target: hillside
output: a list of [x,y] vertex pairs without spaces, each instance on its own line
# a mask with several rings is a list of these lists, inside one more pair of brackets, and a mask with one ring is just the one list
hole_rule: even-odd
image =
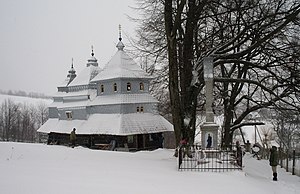
[[29,97],[15,96],[3,94],[0,94],[0,103],[1,105],[3,101],[4,102],[6,99],[10,99],[15,103],[22,103],[31,104],[33,105],[41,103],[41,102],[46,104],[47,105],[48,105],[53,102],[52,101],[51,99],[32,98]]

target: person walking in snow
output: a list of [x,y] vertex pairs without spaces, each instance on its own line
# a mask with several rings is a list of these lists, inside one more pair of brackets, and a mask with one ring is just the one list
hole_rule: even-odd
[[76,143],[76,132],[75,134],[76,129],[74,127],[72,131],[70,134],[70,140],[72,148],[74,148]]
[[278,159],[278,155],[277,148],[276,146],[272,146],[271,150],[270,151],[270,156],[269,160],[271,168],[272,168],[273,176],[273,180],[276,181],[277,181],[277,171]]

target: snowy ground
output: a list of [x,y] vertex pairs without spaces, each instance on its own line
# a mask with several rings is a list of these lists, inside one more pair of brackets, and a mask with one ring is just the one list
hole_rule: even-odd
[[248,155],[244,156],[245,166],[243,171],[238,171],[221,173],[203,172],[177,171],[177,165],[176,158],[173,157],[173,150],[169,150],[161,149],[150,152],[146,151],[134,153],[117,152],[93,150],[80,147],[72,148],[61,146],[38,144],[29,144],[6,142],[0,142],[0,193],[7,194],[66,194],[70,193],[75,194],[114,194],[118,193],[127,194],[196,194],[200,193],[213,194],[221,193],[226,194],[300,194],[300,177],[294,176],[279,168],[279,181],[274,183],[271,179],[272,173],[267,161],[263,160],[259,161]]

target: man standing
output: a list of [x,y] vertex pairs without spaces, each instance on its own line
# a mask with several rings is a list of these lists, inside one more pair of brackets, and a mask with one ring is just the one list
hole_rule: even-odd
[[240,145],[240,142],[238,141],[236,141],[236,152],[237,164],[241,167],[242,167],[242,163],[243,151]]
[[76,132],[75,134],[76,129],[74,127],[70,135],[70,140],[72,148],[74,148],[76,143]]
[[246,152],[250,152],[251,150],[251,144],[248,139],[247,142],[245,144],[245,150]]
[[277,148],[276,146],[272,146],[270,153],[270,160],[269,158],[270,165],[272,169],[273,175],[273,180],[276,181],[277,181],[277,171],[278,159],[278,155]]

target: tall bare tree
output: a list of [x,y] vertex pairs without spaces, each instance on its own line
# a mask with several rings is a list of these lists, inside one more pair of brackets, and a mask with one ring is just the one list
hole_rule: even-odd
[[299,105],[299,71],[298,67],[299,61],[299,42],[296,35],[299,24],[300,2],[293,0],[238,0],[234,1],[228,0],[223,1],[189,0],[145,0],[139,8],[146,10],[146,19],[141,22],[142,29],[139,34],[143,51],[149,56],[155,56],[168,54],[168,81],[173,121],[177,142],[183,137],[188,138],[191,143],[194,139],[197,109],[202,103],[201,95],[203,92],[204,86],[202,62],[204,57],[210,56],[214,57],[215,87],[215,100],[214,109],[224,113],[223,133],[222,142],[224,147],[229,147],[235,130],[245,125],[262,124],[245,122],[245,118],[253,111],[257,111],[265,107],[276,107],[298,109]]

